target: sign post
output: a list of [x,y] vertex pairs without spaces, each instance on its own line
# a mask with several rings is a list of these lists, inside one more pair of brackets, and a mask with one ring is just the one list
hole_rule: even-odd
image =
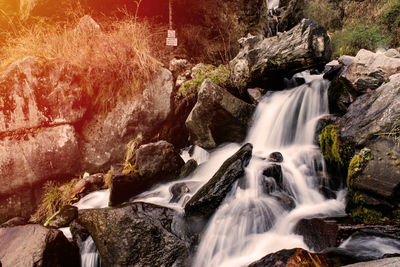
[[166,40],[166,45],[169,46],[176,46],[178,45],[178,41],[176,37],[176,33],[174,29],[173,31],[172,11],[172,1],[174,0],[169,0],[169,27],[168,34]]

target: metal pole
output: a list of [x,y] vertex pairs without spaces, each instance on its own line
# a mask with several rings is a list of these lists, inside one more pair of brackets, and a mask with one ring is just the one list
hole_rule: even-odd
[[172,0],[169,0],[169,29],[173,30],[171,29],[173,29],[172,13]]

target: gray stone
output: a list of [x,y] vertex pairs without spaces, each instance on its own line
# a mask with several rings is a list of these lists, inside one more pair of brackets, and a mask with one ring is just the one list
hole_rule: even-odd
[[0,76],[0,134],[9,133],[16,130],[30,129],[45,126],[53,126],[63,124],[72,124],[81,120],[86,111],[84,100],[85,96],[82,89],[77,81],[78,70],[71,64],[65,62],[53,61],[44,61],[34,57],[26,57],[11,64]]
[[284,77],[288,77],[300,71],[311,68],[323,65],[329,61],[331,56],[331,47],[329,38],[324,28],[311,20],[303,19],[300,24],[289,31],[280,34],[276,37],[271,38],[267,38],[251,36],[239,40],[242,48],[238,54],[230,63],[233,79],[239,87],[245,88],[250,86],[268,88],[272,83],[277,82]]
[[205,148],[214,148],[219,144],[226,142],[241,142],[245,138],[248,125],[255,107],[237,98],[224,89],[206,79],[201,86],[197,102],[186,120],[186,126],[189,132],[191,141],[198,146]]
[[74,175],[79,167],[80,155],[74,127],[67,125],[50,128],[46,128],[33,132],[27,132],[25,136],[20,140],[16,140],[11,137],[7,137],[0,141],[0,175],[2,178],[0,182],[0,195],[13,194],[13,192],[23,186],[32,186],[41,182],[59,177],[64,177],[68,175]]
[[365,49],[361,49],[357,54],[353,61],[345,71],[340,75],[350,81],[358,92],[363,93],[368,92],[368,89],[373,90],[380,86],[384,82],[392,75],[396,73],[400,72],[400,58],[389,57],[384,54],[380,53],[374,53]]
[[118,208],[113,208],[82,210],[79,211],[79,223],[83,225],[89,232],[93,238],[98,249],[102,263],[106,266],[188,266],[188,263],[184,263],[189,256],[188,243],[179,237],[179,236],[174,230],[175,212],[171,209],[150,204],[144,203],[131,203]]
[[54,266],[80,266],[80,257],[78,248],[70,243],[66,238],[61,231],[53,229],[49,229],[39,225],[30,224],[30,225],[10,227],[6,228],[0,228],[0,259],[4,267],[5,266],[25,267]]
[[339,121],[340,137],[352,139],[356,145],[361,146],[366,144],[367,140],[376,138],[380,135],[386,135],[390,133],[396,125],[400,124],[400,92],[398,89],[400,86],[400,76],[397,76],[371,93],[363,95],[358,98],[349,106],[348,111]]
[[240,178],[244,173],[244,168],[249,163],[252,153],[252,144],[246,144],[237,152],[223,163],[223,164],[210,180],[196,192],[185,206],[185,216],[190,218],[194,216],[208,218],[212,215],[222,202],[223,200],[230,191],[234,182]]
[[144,85],[144,91],[140,97],[135,96],[130,99],[118,102],[115,108],[105,115],[96,115],[90,120],[85,122],[81,130],[82,138],[81,142],[83,159],[83,169],[90,172],[95,172],[108,169],[111,164],[123,161],[126,149],[126,145],[132,140],[141,135],[144,140],[148,140],[153,136],[164,121],[171,110],[171,106],[170,101],[173,88],[173,80],[171,72],[165,69],[160,68],[151,81]]

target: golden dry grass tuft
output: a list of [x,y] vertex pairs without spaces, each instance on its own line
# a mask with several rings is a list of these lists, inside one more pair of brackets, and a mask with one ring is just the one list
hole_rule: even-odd
[[80,19],[76,18],[69,26],[61,23],[52,23],[42,20],[37,20],[29,26],[21,27],[18,33],[9,32],[3,45],[0,50],[0,72],[13,62],[27,56],[34,56],[47,61],[58,60],[74,65],[78,70],[80,82],[85,94],[89,97],[93,106],[102,111],[106,111],[113,107],[119,99],[134,95],[140,94],[143,87],[160,64],[151,54],[151,37],[150,26],[144,22],[138,22],[132,17],[128,16],[120,20],[105,20],[100,25],[100,31],[90,27],[76,27]]

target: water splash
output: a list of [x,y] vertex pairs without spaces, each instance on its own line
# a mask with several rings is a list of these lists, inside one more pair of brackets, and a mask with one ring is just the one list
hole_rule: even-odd
[[[303,241],[302,236],[294,234],[293,230],[297,222],[302,218],[318,216],[328,216],[344,214],[344,193],[338,194],[338,199],[326,199],[318,190],[318,186],[321,180],[319,173],[325,171],[325,166],[323,158],[317,146],[313,144],[315,128],[319,118],[328,113],[327,96],[328,82],[322,79],[321,75],[310,75],[304,72],[301,76],[307,83],[293,89],[269,94],[259,103],[255,113],[253,126],[249,131],[246,141],[252,143],[254,147],[252,160],[246,169],[245,186],[237,184],[210,221],[206,231],[203,236],[194,261],[194,266],[245,266],[269,253],[284,249],[298,247],[309,249]],[[280,165],[282,169],[283,179],[281,184],[273,186],[272,192],[266,192],[262,182],[266,178],[263,171],[272,165],[267,159],[270,153],[276,151],[282,152],[284,160]],[[294,202],[294,210],[284,205],[276,195],[279,195]]]

